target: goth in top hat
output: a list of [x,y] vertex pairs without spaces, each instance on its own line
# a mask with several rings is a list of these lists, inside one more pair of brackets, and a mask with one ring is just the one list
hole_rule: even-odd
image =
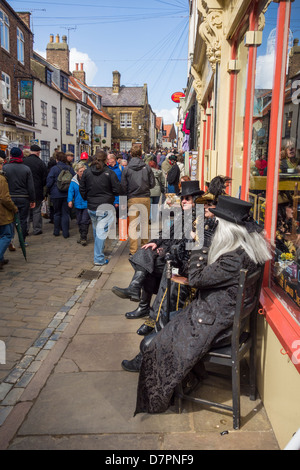
[[264,229],[257,224],[250,213],[252,207],[251,203],[234,197],[221,195],[218,199],[217,206],[214,208],[209,209],[215,216],[226,220],[233,223],[244,226],[249,233],[256,231],[256,232],[260,232]]
[[179,194],[180,197],[187,196],[200,196],[204,194],[204,191],[200,190],[199,183],[199,181],[197,180],[194,180],[190,181],[182,181],[181,186],[181,191]]

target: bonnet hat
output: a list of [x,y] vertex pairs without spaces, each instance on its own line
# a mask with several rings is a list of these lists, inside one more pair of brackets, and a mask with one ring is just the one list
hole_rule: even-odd
[[252,207],[251,203],[234,197],[221,195],[219,196],[217,204],[215,208],[211,208],[210,210],[215,216],[236,224],[240,225],[245,227],[249,233],[256,232],[260,233],[264,228],[257,224],[250,213]]

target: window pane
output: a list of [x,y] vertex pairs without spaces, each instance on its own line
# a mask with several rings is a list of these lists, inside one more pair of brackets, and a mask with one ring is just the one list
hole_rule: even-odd
[[272,267],[271,284],[272,288],[283,301],[294,319],[300,324],[300,229],[299,225],[300,217],[300,137],[299,114],[300,92],[300,56],[297,36],[299,30],[300,12],[295,2],[291,6],[291,17],[285,89],[281,139],[281,145],[279,177],[279,186],[277,206],[277,213],[276,236]]

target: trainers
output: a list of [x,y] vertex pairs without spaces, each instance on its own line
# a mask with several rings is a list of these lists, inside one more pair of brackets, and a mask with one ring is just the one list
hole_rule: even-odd
[[100,263],[94,262],[94,265],[97,266],[103,266],[108,264],[109,262],[109,260],[107,259],[103,262],[105,263]]

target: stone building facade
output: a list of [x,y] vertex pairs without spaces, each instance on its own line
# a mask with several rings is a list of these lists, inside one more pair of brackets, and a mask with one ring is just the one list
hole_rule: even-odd
[[102,96],[102,104],[107,113],[113,118],[112,127],[112,150],[119,151],[129,151],[133,143],[137,143],[141,144],[143,151],[149,151],[150,143],[149,133],[150,123],[150,107],[148,101],[148,96],[147,83],[142,87],[131,87],[121,86],[120,82],[121,76],[118,71],[114,71],[112,87],[91,87]]

